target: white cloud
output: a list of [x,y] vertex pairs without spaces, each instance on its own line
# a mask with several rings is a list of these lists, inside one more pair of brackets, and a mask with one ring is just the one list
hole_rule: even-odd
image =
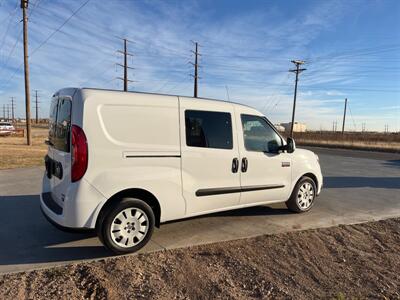
[[[328,58],[332,68],[326,69],[326,60],[319,58],[332,53],[319,53],[317,57],[309,49],[310,44],[324,32],[334,29],[336,24],[346,17],[351,5],[344,1],[319,1],[310,9],[301,13],[298,17],[276,21],[281,14],[278,8],[232,13],[215,20],[213,8],[202,9],[201,2],[191,1],[178,2],[160,1],[92,1],[76,15],[39,50],[31,56],[31,87],[40,89],[43,96],[43,109],[47,115],[48,98],[55,90],[67,86],[93,86],[107,88],[121,88],[121,81],[114,79],[123,72],[115,63],[122,62],[121,56],[116,55],[115,51],[122,48],[122,41],[116,37],[126,37],[134,42],[128,44],[128,50],[134,53],[132,64],[135,68],[130,74],[130,78],[137,81],[133,85],[136,90],[192,95],[191,67],[187,62],[193,59],[190,52],[193,46],[189,40],[197,40],[201,43],[200,96],[227,99],[226,85],[232,101],[237,101],[254,106],[264,112],[275,121],[289,121],[291,114],[293,96],[294,74],[288,73],[293,58],[309,58],[308,70],[300,75],[297,118],[317,129],[321,124],[327,126],[341,115],[343,100],[337,98],[346,94],[340,89],[325,88],[324,85],[354,85],[358,79],[341,75],[354,71],[354,66]],[[30,50],[34,49],[83,3],[79,1],[58,1],[45,2],[34,9],[30,21]],[[14,44],[21,26],[15,18],[12,29],[5,39],[5,46],[0,53],[0,85],[3,97],[18,96],[17,113],[23,114],[23,84],[21,69],[8,83],[7,79],[21,63],[22,47],[18,44],[6,67],[2,63]],[[11,8],[7,11],[0,10],[0,20],[6,17]]]

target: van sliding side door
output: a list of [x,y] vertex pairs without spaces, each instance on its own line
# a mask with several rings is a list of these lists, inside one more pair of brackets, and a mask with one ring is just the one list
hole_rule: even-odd
[[186,214],[195,214],[234,206],[239,204],[240,193],[239,164],[239,155],[234,112],[231,104],[223,103],[212,103],[212,107],[207,101],[180,98],[181,103],[180,107],[181,129],[182,168],[183,194],[187,204]]

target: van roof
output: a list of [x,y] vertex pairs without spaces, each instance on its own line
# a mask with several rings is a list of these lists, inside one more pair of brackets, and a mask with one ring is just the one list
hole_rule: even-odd
[[[126,93],[140,94],[155,95],[171,96],[180,97],[198,99],[228,103],[237,105],[247,107],[254,109],[254,108],[245,104],[240,103],[232,101],[223,100],[210,98],[200,97],[197,98],[185,95],[170,94],[156,93],[149,92],[135,91],[127,91],[127,92],[119,90],[111,89],[93,88],[87,87],[83,87],[81,88],[64,88],[55,93],[54,96],[60,93],[63,94],[62,90],[63,91],[66,92],[64,91],[70,90],[68,91],[74,90],[74,94],[78,89],[82,90],[86,90],[105,91],[111,92]],[[65,93],[68,94],[70,93]]]

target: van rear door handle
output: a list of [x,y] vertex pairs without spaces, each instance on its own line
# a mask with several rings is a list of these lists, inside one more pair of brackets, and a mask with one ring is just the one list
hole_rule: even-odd
[[242,163],[241,170],[242,172],[246,172],[248,167],[248,161],[246,157],[245,157],[243,158],[242,159]]
[[239,166],[239,162],[238,158],[234,158],[232,161],[232,173],[237,173]]

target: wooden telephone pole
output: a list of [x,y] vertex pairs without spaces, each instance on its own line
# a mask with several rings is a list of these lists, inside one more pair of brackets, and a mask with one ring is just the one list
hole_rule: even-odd
[[345,126],[346,113],[347,107],[347,98],[345,98],[344,113],[343,118],[342,131],[342,135],[344,134]]
[[26,113],[26,117],[27,145],[32,145],[31,136],[31,128],[30,105],[30,94],[29,75],[28,52],[28,19],[27,14],[28,4],[29,0],[21,0],[21,6],[23,14],[23,34],[24,56],[24,66],[25,88],[25,99]]
[[304,61],[296,60],[292,60],[291,62],[296,65],[296,69],[289,70],[289,72],[297,73],[296,74],[295,82],[294,99],[293,104],[292,117],[290,133],[290,137],[293,137],[293,132],[295,116],[296,102],[297,95],[298,77],[299,73],[300,73],[306,70],[305,68],[300,69],[300,65],[304,64]]

